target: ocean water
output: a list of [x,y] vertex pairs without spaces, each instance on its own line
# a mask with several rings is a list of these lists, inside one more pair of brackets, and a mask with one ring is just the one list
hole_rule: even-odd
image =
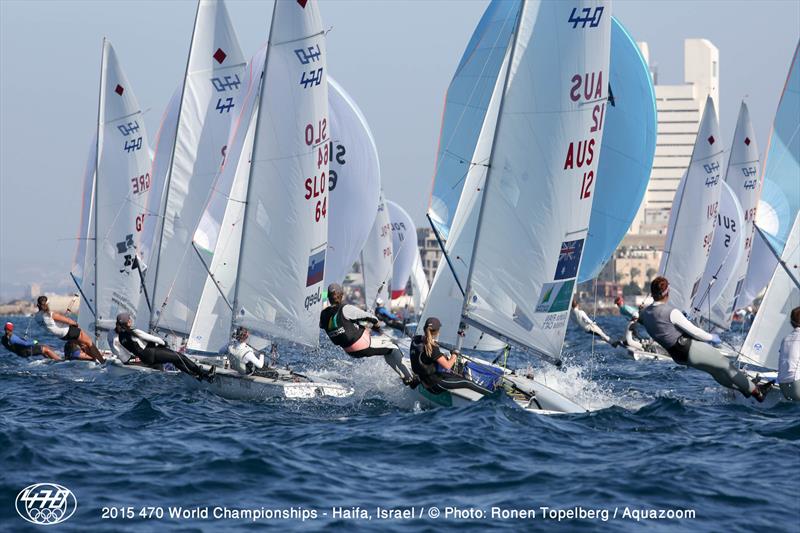
[[[783,403],[767,409],[736,404],[708,375],[667,363],[634,362],[601,343],[593,349],[590,336],[570,327],[565,355],[568,362],[564,371],[541,367],[538,375],[591,410],[588,414],[547,416],[526,413],[505,400],[481,401],[465,408],[422,410],[380,359],[349,361],[343,353],[328,347],[313,353],[283,353],[283,360],[303,370],[350,384],[356,393],[348,399],[251,403],[223,399],[190,386],[187,380],[167,375],[113,375],[88,363],[55,363],[17,358],[0,349],[0,530],[8,531],[36,530],[15,513],[14,501],[19,491],[32,483],[55,482],[74,492],[79,508],[69,520],[52,528],[59,531],[179,531],[283,529],[336,529],[377,531],[434,530],[540,530],[669,531],[798,531],[800,522],[800,405]],[[625,323],[617,316],[599,319],[606,331],[622,335]],[[33,323],[29,334],[56,347],[62,347]],[[413,514],[412,518],[386,519],[377,508]],[[179,510],[198,513],[192,518],[169,516]],[[24,330],[29,319],[17,317],[18,332]],[[525,366],[527,361],[511,358],[512,366]],[[234,516],[239,509],[252,514]]]

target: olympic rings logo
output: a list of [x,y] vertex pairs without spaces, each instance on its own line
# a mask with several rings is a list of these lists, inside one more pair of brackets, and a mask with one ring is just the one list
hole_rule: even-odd
[[37,483],[22,489],[17,496],[15,502],[17,513],[28,522],[39,525],[53,525],[66,521],[73,515],[77,508],[77,501],[75,495],[66,487],[53,483]]

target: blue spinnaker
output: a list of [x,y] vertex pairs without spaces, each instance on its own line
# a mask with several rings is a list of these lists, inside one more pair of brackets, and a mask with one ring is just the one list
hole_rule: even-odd
[[609,99],[605,106],[602,145],[588,235],[577,281],[582,282],[596,277],[610,258],[629,229],[644,197],[649,180],[656,144],[657,118],[654,90],[648,67],[635,42],[618,20],[612,17]]
[[767,151],[764,175],[764,188],[761,198],[771,206],[777,219],[772,221],[778,225],[763,224],[761,212],[757,215],[756,223],[764,229],[771,244],[779,254],[783,252],[794,220],[800,206],[800,62],[800,42],[795,51],[787,79],[774,121]]
[[488,164],[488,161],[472,161],[472,157],[507,49],[515,27],[521,4],[518,0],[508,1],[496,0],[491,2],[481,19],[462,57],[448,89],[442,122],[432,196],[428,213],[441,237],[446,239],[460,198],[467,172],[472,164]]

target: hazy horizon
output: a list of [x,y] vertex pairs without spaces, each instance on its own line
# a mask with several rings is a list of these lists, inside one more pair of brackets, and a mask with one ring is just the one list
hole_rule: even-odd
[[[19,294],[31,282],[41,282],[43,289],[73,290],[69,276],[80,214],[83,171],[96,122],[101,40],[105,36],[111,40],[146,116],[148,133],[152,143],[166,103],[183,76],[196,6],[195,1],[5,1],[0,1],[0,269],[0,301]],[[421,227],[434,167],[444,95],[458,61],[488,1],[484,0],[428,2],[329,0],[321,2],[324,24],[332,29],[328,36],[328,71],[353,96],[370,124],[379,150],[384,188],[387,197],[401,204]],[[741,99],[747,99],[762,156],[800,30],[800,2],[636,1],[613,2],[614,14],[637,40],[649,43],[651,64],[657,65],[660,84],[683,83],[683,39],[697,37],[707,38],[720,49],[720,118],[723,141],[731,137]],[[229,0],[227,4],[244,52],[249,59],[266,41],[273,3]]]

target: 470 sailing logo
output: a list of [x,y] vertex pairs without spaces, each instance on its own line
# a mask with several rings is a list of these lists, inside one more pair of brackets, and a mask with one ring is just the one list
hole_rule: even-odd
[[77,508],[77,501],[75,495],[66,487],[52,483],[37,483],[22,489],[17,496],[15,503],[18,514],[28,522],[39,525],[54,525],[68,520],[75,512]]

